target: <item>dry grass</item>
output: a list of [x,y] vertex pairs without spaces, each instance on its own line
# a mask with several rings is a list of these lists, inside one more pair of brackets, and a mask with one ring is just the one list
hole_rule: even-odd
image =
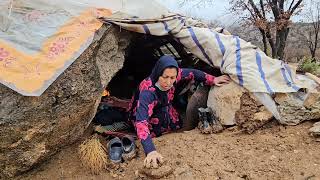
[[81,160],[83,165],[89,169],[92,173],[97,174],[101,173],[102,171],[106,169],[107,165],[108,159],[105,147],[102,145],[97,135],[93,135],[88,139],[83,142],[79,147],[79,152]]

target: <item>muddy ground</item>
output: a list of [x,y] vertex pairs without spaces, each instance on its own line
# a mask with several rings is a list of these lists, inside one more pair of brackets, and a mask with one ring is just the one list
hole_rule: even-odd
[[[165,158],[173,170],[172,174],[162,179],[228,179],[290,179],[313,180],[320,179],[320,143],[308,134],[308,129],[312,126],[312,122],[308,122],[295,126],[281,126],[274,122],[250,135],[241,132],[234,127],[230,128],[219,134],[203,135],[196,129],[186,132],[168,134],[156,139],[155,143],[158,150]],[[62,150],[49,161],[32,171],[17,178],[21,179],[90,179],[94,180],[107,179],[151,179],[137,174],[142,166],[144,156],[140,147],[139,157],[129,162],[122,163],[120,166],[107,170],[99,175],[93,175],[86,169],[82,166],[78,156],[77,149],[79,144],[75,144]]]

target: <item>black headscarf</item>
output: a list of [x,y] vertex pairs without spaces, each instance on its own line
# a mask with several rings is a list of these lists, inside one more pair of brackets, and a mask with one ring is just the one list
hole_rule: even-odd
[[165,55],[161,57],[160,58],[156,63],[153,69],[151,74],[150,75],[151,80],[154,85],[158,80],[159,78],[162,74],[165,69],[169,67],[173,67],[177,69],[179,68],[177,62],[173,57],[168,55]]

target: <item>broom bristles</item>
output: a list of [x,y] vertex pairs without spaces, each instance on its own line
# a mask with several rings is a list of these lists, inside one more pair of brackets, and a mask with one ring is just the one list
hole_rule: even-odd
[[89,169],[90,169],[91,172],[95,174],[99,174],[101,172],[106,169],[107,165],[108,159],[105,147],[102,145],[99,139],[96,135],[94,135],[88,139],[83,142],[79,147],[79,151],[80,157],[82,161],[82,164]]

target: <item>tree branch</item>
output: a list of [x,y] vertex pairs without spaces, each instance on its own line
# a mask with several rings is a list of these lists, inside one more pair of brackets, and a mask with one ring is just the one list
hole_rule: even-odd
[[284,9],[284,0],[279,0],[279,9],[283,11]]
[[290,12],[295,0],[292,0],[289,7],[288,11]]
[[274,17],[276,21],[279,19],[279,11],[277,5],[277,1],[276,0],[272,0],[272,2],[270,1],[268,1],[269,5],[270,6],[273,13]]
[[264,7],[263,0],[260,0],[260,5],[262,12],[263,18],[266,18],[266,15]]
[[255,12],[251,12],[253,11],[244,3],[243,2],[244,7],[248,10],[252,17],[253,17],[256,21],[257,17],[254,13]]
[[302,0],[298,0],[298,1],[292,8],[290,12],[290,15],[294,14],[293,13],[299,6],[302,2]]
[[249,2],[251,6],[254,10],[254,11],[257,15],[259,18],[263,19],[263,17],[260,12],[259,10],[253,1],[254,0],[249,0]]

